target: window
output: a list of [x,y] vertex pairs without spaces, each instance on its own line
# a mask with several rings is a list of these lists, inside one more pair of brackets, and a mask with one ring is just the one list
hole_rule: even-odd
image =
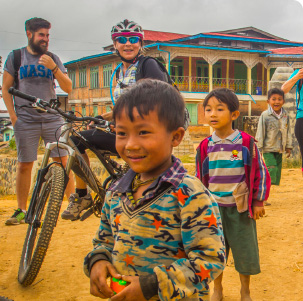
[[68,75],[72,82],[72,88],[76,88],[76,72],[73,68],[72,70],[68,70]]
[[222,46],[231,46],[231,41],[227,40],[222,40],[224,41],[218,41],[218,44]]
[[3,141],[9,141],[10,139],[10,134],[9,133],[5,133],[5,140]]
[[262,43],[253,43],[252,41],[251,46],[251,48],[254,49],[262,49],[263,51],[264,47],[264,44]]
[[205,67],[204,70],[204,77],[208,77],[209,75],[208,67]]
[[103,65],[103,86],[105,87],[109,87],[110,85],[110,81],[112,73],[112,64],[106,64],[108,65]]
[[75,105],[72,105],[71,108],[72,111],[75,112]]
[[91,67],[90,70],[90,88],[93,89],[99,88],[99,70],[98,66],[94,67]]
[[221,78],[221,70],[219,67],[217,70],[217,78]]
[[81,67],[83,68],[79,68],[79,87],[85,87],[87,85],[86,80],[86,67]]
[[98,115],[98,107],[99,106],[95,105],[93,107],[93,115],[96,116]]
[[198,117],[197,111],[198,105],[195,103],[186,103],[186,107],[188,110],[190,116],[191,122],[190,124],[193,125],[197,125],[198,121],[197,115]]
[[197,77],[202,77],[202,68],[201,67],[197,67]]
[[106,112],[111,112],[112,110],[111,106],[110,105],[106,105]]
[[86,116],[86,106],[82,106],[82,116]]

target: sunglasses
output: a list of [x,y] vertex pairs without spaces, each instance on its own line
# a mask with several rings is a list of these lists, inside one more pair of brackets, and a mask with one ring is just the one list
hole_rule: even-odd
[[140,38],[136,36],[128,37],[127,37],[122,36],[118,37],[114,40],[117,41],[121,44],[126,44],[128,40],[131,44],[135,44],[139,42]]

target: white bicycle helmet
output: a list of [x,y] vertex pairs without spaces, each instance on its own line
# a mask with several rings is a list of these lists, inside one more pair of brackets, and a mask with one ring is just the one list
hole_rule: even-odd
[[144,33],[142,27],[136,23],[136,22],[125,19],[124,21],[120,22],[114,26],[112,28],[111,32],[111,36],[112,40],[119,36],[137,36],[141,38],[143,41],[144,35]]

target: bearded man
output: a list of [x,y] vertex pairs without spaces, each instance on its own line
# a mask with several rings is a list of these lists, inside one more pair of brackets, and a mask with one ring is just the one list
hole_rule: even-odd
[[[57,141],[60,135],[60,126],[64,123],[61,117],[47,113],[41,113],[31,108],[25,107],[29,105],[28,101],[18,97],[13,97],[8,93],[8,89],[13,85],[22,92],[32,95],[47,101],[56,98],[55,87],[55,78],[57,80],[62,90],[68,93],[72,91],[72,83],[68,76],[66,70],[58,56],[52,53],[48,52],[50,23],[42,18],[33,18],[25,21],[25,29],[28,41],[28,45],[20,49],[12,51],[8,56],[4,68],[2,91],[4,101],[6,105],[14,131],[18,155],[18,159],[16,181],[16,187],[18,208],[12,216],[6,221],[6,225],[17,225],[24,222],[27,204],[27,199],[31,182],[31,173],[34,161],[37,160],[37,151],[40,138],[41,136],[45,143]],[[62,150],[55,149],[50,153],[53,160],[66,164],[67,159],[66,152]],[[70,180],[65,193],[69,196],[74,188],[74,183]]]

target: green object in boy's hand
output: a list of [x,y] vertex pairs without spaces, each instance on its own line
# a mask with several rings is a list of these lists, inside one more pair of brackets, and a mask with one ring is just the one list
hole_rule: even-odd
[[119,279],[112,277],[111,279],[110,288],[113,290],[114,294],[114,295],[120,292],[128,285],[129,285],[129,282]]

